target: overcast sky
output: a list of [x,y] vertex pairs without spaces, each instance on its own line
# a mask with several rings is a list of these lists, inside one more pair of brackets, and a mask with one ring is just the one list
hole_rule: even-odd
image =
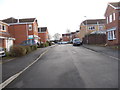
[[86,19],[84,16],[87,16],[87,19],[102,19],[104,18],[104,14],[107,7],[108,2],[117,2],[120,0],[0,0],[0,12],[1,10],[0,16],[0,20],[3,19],[10,18],[8,17],[21,18],[37,18],[39,26],[41,27],[43,26],[48,27],[49,32],[52,36],[53,35],[56,33],[61,33],[59,34],[66,33],[67,28],[68,29],[70,29],[70,31],[74,31],[79,30],[79,26],[82,21]]

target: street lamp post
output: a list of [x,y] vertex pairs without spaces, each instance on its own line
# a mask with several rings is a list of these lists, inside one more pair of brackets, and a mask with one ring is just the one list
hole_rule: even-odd
[[86,29],[87,41],[87,45],[88,43],[88,32],[87,29],[88,31],[87,27],[88,29],[87,24],[87,16],[83,16],[86,18]]

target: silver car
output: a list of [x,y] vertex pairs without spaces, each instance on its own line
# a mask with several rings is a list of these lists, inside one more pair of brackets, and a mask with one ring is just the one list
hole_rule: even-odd
[[5,56],[5,52],[4,48],[0,47],[0,57],[1,57]]
[[74,38],[76,39],[73,39],[73,46],[78,45],[82,45],[82,41],[78,38]]

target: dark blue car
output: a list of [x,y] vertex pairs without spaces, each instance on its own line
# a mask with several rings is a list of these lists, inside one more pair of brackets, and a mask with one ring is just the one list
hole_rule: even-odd
[[82,41],[78,38],[74,38],[76,39],[73,39],[73,46],[82,45]]
[[34,41],[36,40],[25,40],[27,41],[23,41],[20,45],[25,46],[37,45],[38,44]]

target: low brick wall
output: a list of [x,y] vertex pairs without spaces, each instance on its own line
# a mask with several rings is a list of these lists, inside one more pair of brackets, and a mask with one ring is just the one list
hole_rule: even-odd
[[83,39],[83,43],[86,44],[87,44],[87,40],[88,40],[88,44],[106,44],[106,35],[104,34],[91,34],[87,36],[87,34]]

